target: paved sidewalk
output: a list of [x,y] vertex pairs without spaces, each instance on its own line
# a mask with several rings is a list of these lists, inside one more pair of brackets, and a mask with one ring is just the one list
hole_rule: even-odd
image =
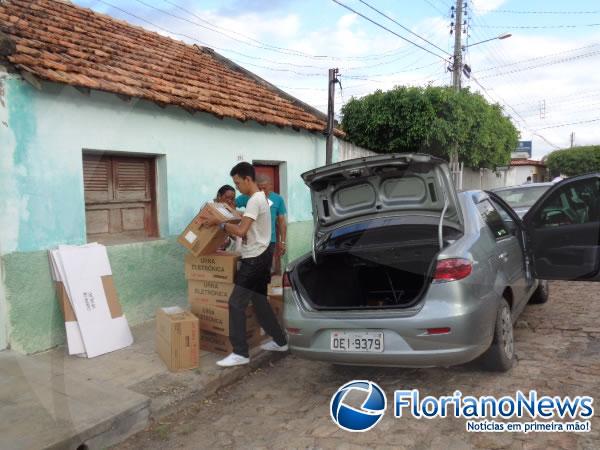
[[154,320],[133,328],[134,344],[128,348],[92,359],[67,356],[64,346],[34,356],[23,356],[10,351],[0,352],[0,435],[2,439],[2,448],[19,449],[58,448],[62,449],[103,448],[114,444],[143,429],[152,421],[172,412],[186,402],[195,402],[240,379],[261,365],[282,356],[253,351],[251,365],[222,370],[215,365],[220,356],[203,351],[200,356],[200,368],[180,373],[170,373],[154,351]]

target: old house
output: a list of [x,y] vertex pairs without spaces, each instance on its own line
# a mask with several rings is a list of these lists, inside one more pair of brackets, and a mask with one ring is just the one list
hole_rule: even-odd
[[47,250],[61,244],[106,243],[122,305],[131,325],[153,318],[157,306],[186,303],[183,263],[184,250],[174,240],[204,202],[212,199],[218,187],[230,182],[229,169],[240,160],[250,161],[272,172],[289,208],[288,249],[292,258],[309,248],[312,224],[310,194],[299,174],[325,162],[325,116],[208,48],[189,45],[68,3],[51,0],[12,0],[0,2],[0,269],[0,349],[10,347],[25,354],[43,350],[64,342],[64,326],[49,273]]

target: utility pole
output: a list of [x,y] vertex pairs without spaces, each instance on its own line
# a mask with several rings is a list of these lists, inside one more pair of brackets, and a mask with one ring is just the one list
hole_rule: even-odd
[[463,2],[466,0],[457,0],[456,4],[454,33],[455,35],[454,54],[453,59],[453,85],[454,89],[459,90],[461,89],[462,59],[462,33],[463,11]]
[[575,134],[573,131],[570,136],[570,147],[573,148],[574,146]]
[[335,113],[334,103],[335,101],[335,83],[338,82],[337,75],[339,71],[336,67],[335,69],[329,69],[328,90],[328,112],[326,136],[327,137],[326,144],[326,165],[332,164],[333,142],[334,117]]

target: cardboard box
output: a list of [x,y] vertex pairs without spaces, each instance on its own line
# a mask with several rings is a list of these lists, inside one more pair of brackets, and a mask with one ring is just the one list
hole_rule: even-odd
[[282,300],[283,298],[283,287],[274,285],[272,283],[268,285],[267,294],[268,298],[277,298]]
[[224,283],[208,280],[203,281],[193,280],[188,281],[188,298],[190,302],[199,302],[207,304],[226,306],[228,306],[229,298],[235,285],[232,283]]
[[[123,314],[114,283],[112,275],[108,275],[106,276],[102,276],[101,279],[110,313],[112,318],[121,317]],[[77,320],[63,282],[57,281],[55,284],[58,300],[65,322],[76,322]]]
[[133,337],[125,317],[122,313],[113,281],[111,267],[105,247],[96,243],[79,246],[59,246],[58,249],[49,250],[50,268],[53,280],[61,283],[58,287],[59,302],[66,318],[75,320],[66,320],[65,324],[69,353],[86,356],[90,358],[127,347],[133,343]]
[[186,248],[195,256],[210,254],[215,253],[223,244],[227,237],[227,234],[217,226],[206,226],[202,225],[202,220],[208,218],[215,218],[222,222],[231,222],[233,223],[241,221],[241,215],[234,209],[223,203],[218,203],[208,202],[203,206],[198,214],[179,236],[178,242]]
[[[192,313],[198,317],[200,326],[203,330],[209,331],[226,336],[229,336],[230,332],[229,323],[229,306],[217,306],[201,301],[195,301],[190,303]],[[258,323],[252,307],[248,307],[246,311],[247,322],[246,325],[247,330],[253,330],[258,328]]]
[[[214,353],[226,355],[234,352],[230,342],[229,337],[201,329],[200,330],[200,349]],[[263,339],[258,329],[253,329],[255,330],[248,331],[246,335],[248,344],[251,349],[259,345]]]
[[283,325],[282,320],[283,322],[283,318],[284,304],[283,299],[279,297],[269,297],[268,301],[272,308],[277,318],[281,325]]
[[187,280],[197,280],[206,281],[210,280],[225,283],[233,283],[237,269],[237,265],[240,255],[235,253],[220,252],[210,255],[195,257],[189,254],[185,256],[185,275]]
[[179,307],[171,307],[157,309],[156,322],[156,349],[159,355],[170,371],[175,372],[195,368],[199,366],[199,323],[198,318],[191,313]]

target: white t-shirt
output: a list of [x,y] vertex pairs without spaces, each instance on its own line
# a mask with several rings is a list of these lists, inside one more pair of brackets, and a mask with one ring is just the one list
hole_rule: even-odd
[[241,252],[241,258],[247,258],[256,257],[263,253],[270,244],[271,236],[271,217],[269,204],[264,192],[258,191],[249,198],[245,209],[244,216],[254,219],[246,235],[246,239],[242,241]]

